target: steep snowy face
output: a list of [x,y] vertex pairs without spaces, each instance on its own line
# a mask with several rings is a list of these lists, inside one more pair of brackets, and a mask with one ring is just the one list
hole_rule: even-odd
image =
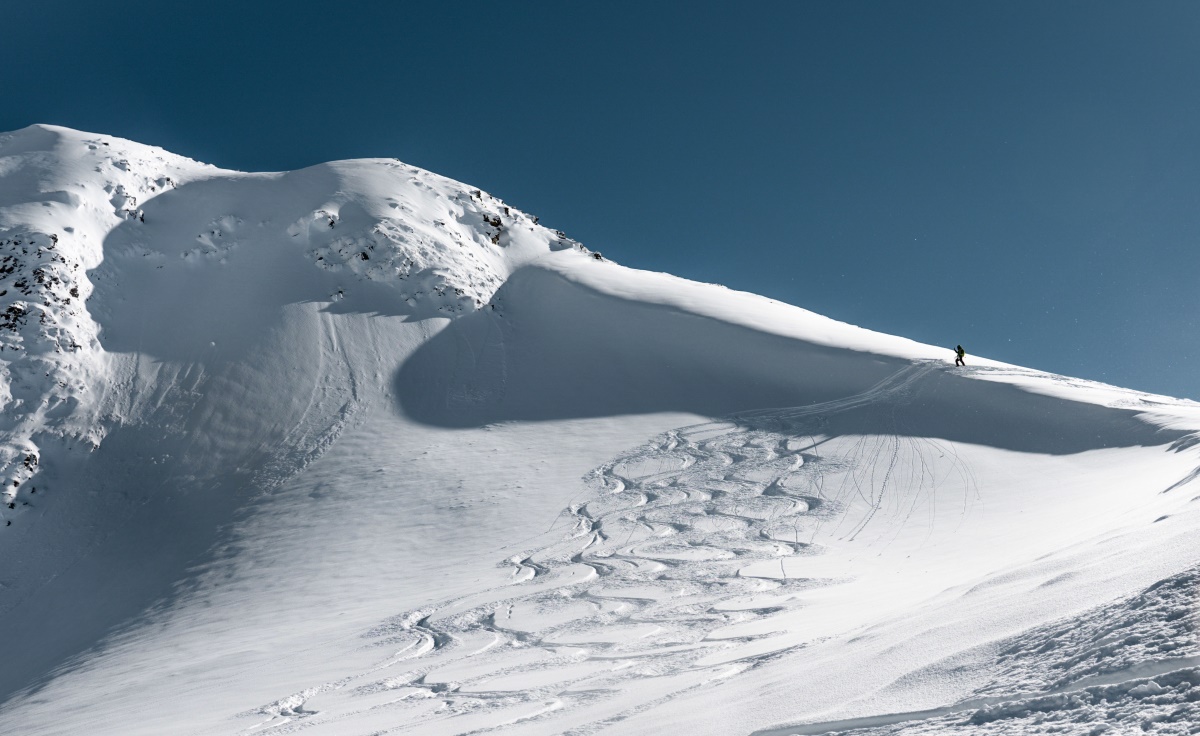
[[140,216],[142,204],[176,184],[213,174],[217,170],[154,148],[47,126],[35,126],[0,136],[0,331],[0,478],[4,486],[4,502],[12,505],[39,468],[44,443],[95,447],[103,435],[96,395],[105,362],[99,339],[100,329],[86,305],[94,290],[88,271],[102,262],[104,238],[123,222]]
[[49,126],[35,126],[0,136],[0,441],[0,473],[5,503],[14,503],[36,474],[47,443],[95,450],[120,412],[100,397],[115,354],[140,353],[157,359],[216,360],[235,358],[260,340],[263,309],[305,301],[395,315],[452,317],[488,308],[497,289],[514,268],[548,251],[583,247],[484,192],[391,159],[334,162],[288,173],[248,174],[223,170],[137,143]]

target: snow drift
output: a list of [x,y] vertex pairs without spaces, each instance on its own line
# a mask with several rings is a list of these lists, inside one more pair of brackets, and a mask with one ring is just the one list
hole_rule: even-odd
[[860,329],[760,297],[618,266],[485,192],[388,159],[337,162],[288,173],[250,174],[217,169],[136,143],[46,125],[0,135],[0,559],[0,612],[12,633],[0,647],[0,719],[12,733],[664,733],[977,733],[1098,732],[1109,726],[1183,733],[1200,721],[1196,605],[1200,405],[979,360],[955,370],[950,351]]

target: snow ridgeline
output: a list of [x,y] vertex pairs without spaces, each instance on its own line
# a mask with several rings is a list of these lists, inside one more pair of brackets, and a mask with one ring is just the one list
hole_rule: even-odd
[[0,142],[0,228],[9,242],[1,298],[21,301],[4,342],[6,469],[18,484],[0,531],[0,617],[21,631],[0,645],[0,722],[18,734],[306,733],[740,734],[895,729],[1091,732],[1112,702],[1122,728],[1140,723],[1170,734],[1193,722],[1195,550],[1200,542],[1200,405],[977,360],[955,369],[949,351],[854,327],[768,299],[592,260],[582,248],[480,192],[389,160],[329,163],[286,174],[230,173],[116,139],[35,126]]
[[101,329],[101,320],[148,280],[213,278],[239,267],[239,251],[292,250],[321,274],[301,299],[336,304],[366,284],[386,285],[388,293],[371,292],[381,311],[419,316],[455,316],[493,307],[492,298],[511,270],[541,253],[569,249],[590,252],[580,244],[483,191],[390,159],[337,162],[294,172],[251,174],[223,170],[135,142],[52,126],[36,125],[0,136],[0,475],[3,523],[9,525],[36,495],[39,469],[61,452],[94,451],[114,425],[132,418],[101,395],[112,377],[114,354],[138,349],[136,345],[112,345]]

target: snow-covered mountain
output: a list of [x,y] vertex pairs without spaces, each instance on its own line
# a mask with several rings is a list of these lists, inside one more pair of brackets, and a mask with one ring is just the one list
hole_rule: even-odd
[[1190,732],[1200,725],[1200,650],[1196,632],[1200,566],[1200,405],[977,359],[955,369],[951,351],[857,328],[770,299],[619,266],[486,193],[390,159],[333,162],[294,172],[253,174],[221,170],[137,143],[47,125],[0,135],[0,613],[8,634],[0,644],[0,731],[7,734],[463,734],[685,734]]

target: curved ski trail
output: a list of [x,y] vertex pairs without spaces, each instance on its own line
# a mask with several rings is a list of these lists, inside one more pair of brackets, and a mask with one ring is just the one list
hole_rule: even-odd
[[[936,443],[888,435],[858,438],[834,449],[821,432],[823,416],[872,403],[898,400],[936,365],[914,363],[859,395],[811,406],[752,412],[673,430],[591,472],[584,480],[588,490],[562,512],[568,530],[553,544],[512,555],[499,564],[514,569],[508,584],[393,617],[364,635],[366,646],[388,651],[372,669],[305,692],[321,692],[321,701],[309,707],[302,692],[257,710],[268,718],[251,730],[278,732],[348,719],[385,717],[396,726],[379,733],[400,733],[456,718],[455,733],[481,733],[514,723],[551,719],[569,734],[588,734],[681,694],[735,676],[796,646],[759,641],[764,635],[722,632],[797,609],[806,590],[841,583],[788,573],[804,567],[802,558],[822,553],[812,540],[822,525],[835,525],[851,537],[861,532],[897,485],[919,494],[937,485],[927,455]],[[866,501],[854,517],[847,510]],[[899,465],[912,471],[900,479]]]

